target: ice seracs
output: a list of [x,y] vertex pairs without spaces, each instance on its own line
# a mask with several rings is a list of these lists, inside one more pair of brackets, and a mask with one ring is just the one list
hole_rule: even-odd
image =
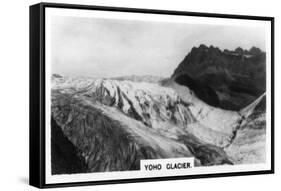
[[[140,159],[151,158],[195,157],[196,165],[211,165],[230,164],[260,161],[253,153],[262,153],[262,148],[258,146],[262,144],[264,137],[263,130],[257,131],[249,126],[253,123],[257,123],[265,111],[261,103],[262,98],[240,111],[231,111],[211,106],[199,99],[193,91],[172,81],[166,84],[145,82],[135,82],[127,80],[84,78],[75,78],[59,76],[52,76],[52,117],[61,128],[73,145],[77,147],[89,167],[91,172],[98,171],[122,169],[137,169]],[[255,152],[248,147],[246,140],[252,140],[257,147]],[[254,139],[250,139],[253,134],[257,134]],[[117,154],[111,150],[118,150]],[[101,164],[99,169],[96,164]]]

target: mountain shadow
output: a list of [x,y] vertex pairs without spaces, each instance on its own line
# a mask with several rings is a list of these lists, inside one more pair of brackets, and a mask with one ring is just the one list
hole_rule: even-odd
[[51,122],[51,173],[54,174],[65,174],[82,173],[86,173],[87,171],[87,167],[84,160],[83,159],[79,154],[77,150],[73,144],[69,141],[67,137],[65,137],[61,129],[57,124],[56,122],[52,117]]
[[178,84],[183,85],[187,87],[193,91],[197,96],[199,98],[204,101],[208,104],[212,106],[218,107],[219,105],[219,99],[216,93],[213,89],[206,85],[204,85],[204,84],[194,80],[186,74],[184,74],[175,78],[175,80]]

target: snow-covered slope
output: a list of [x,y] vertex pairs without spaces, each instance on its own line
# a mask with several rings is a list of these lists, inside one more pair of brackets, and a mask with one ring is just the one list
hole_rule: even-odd
[[138,169],[139,159],[152,158],[165,158],[189,156],[194,156],[196,160],[196,165],[208,165],[231,164],[237,162],[237,158],[232,156],[234,152],[231,148],[237,137],[237,131],[241,129],[241,125],[249,115],[244,118],[242,112],[229,111],[210,106],[197,98],[195,94],[186,87],[178,85],[172,81],[163,86],[156,83],[136,82],[124,80],[81,78],[74,78],[58,76],[52,76],[52,116],[68,138],[84,157],[90,171],[105,171]]
[[229,146],[225,149],[229,156],[237,163],[262,163],[266,161],[266,117],[265,113],[266,109],[266,95],[264,94],[251,104],[240,111],[241,116],[243,116],[243,120],[240,127],[237,131],[233,140]]
[[55,81],[53,86],[53,90],[57,90],[62,93],[67,93],[75,97],[80,97],[89,98],[92,103],[101,103],[105,105],[117,108],[125,114],[139,121],[152,128],[158,128],[159,123],[164,122],[170,122],[183,128],[188,124],[194,122],[195,120],[188,108],[187,103],[182,101],[178,95],[173,90],[169,88],[162,87],[156,84],[143,82],[137,83],[129,81],[105,80],[100,79],[96,80],[89,80],[73,79],[72,81],[68,78]]
[[191,123],[186,127],[189,132],[195,135],[202,140],[208,143],[216,145],[220,147],[223,147],[230,143],[231,138],[236,130],[240,124],[242,119],[241,115],[235,111],[226,110],[210,106],[201,100],[197,98],[193,91],[189,90],[187,87],[179,85],[172,80],[164,85],[170,88],[177,93],[181,100],[188,103],[188,108],[191,113],[195,119],[195,122]]

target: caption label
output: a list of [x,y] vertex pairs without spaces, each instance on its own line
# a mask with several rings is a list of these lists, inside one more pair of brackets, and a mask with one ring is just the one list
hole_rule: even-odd
[[171,159],[157,159],[145,160],[141,160],[141,171],[162,171],[183,170],[187,170],[194,167],[194,158],[175,158]]

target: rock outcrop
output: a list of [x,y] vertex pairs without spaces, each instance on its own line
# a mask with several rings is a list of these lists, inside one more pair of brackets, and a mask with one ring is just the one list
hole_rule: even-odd
[[52,174],[63,174],[84,173],[88,172],[86,163],[85,163],[84,159],[78,149],[73,144],[64,134],[61,128],[57,125],[56,121],[52,118],[51,119],[51,164]]
[[[177,81],[183,74],[198,84],[203,84],[199,86],[206,90],[207,95],[202,94],[202,88],[198,95],[200,97],[207,102],[208,100],[208,93],[211,92],[210,88],[215,92],[219,99],[219,107],[225,109],[236,110],[238,111],[254,101],[264,92],[266,87],[265,72],[266,53],[255,47],[251,48],[249,51],[238,48],[234,51],[226,50],[222,51],[218,48],[212,46],[208,47],[204,45],[200,45],[199,47],[194,47],[191,51],[176,68],[172,77]],[[214,106],[218,106],[217,102],[213,103],[208,102]],[[194,90],[196,94],[197,89]]]

